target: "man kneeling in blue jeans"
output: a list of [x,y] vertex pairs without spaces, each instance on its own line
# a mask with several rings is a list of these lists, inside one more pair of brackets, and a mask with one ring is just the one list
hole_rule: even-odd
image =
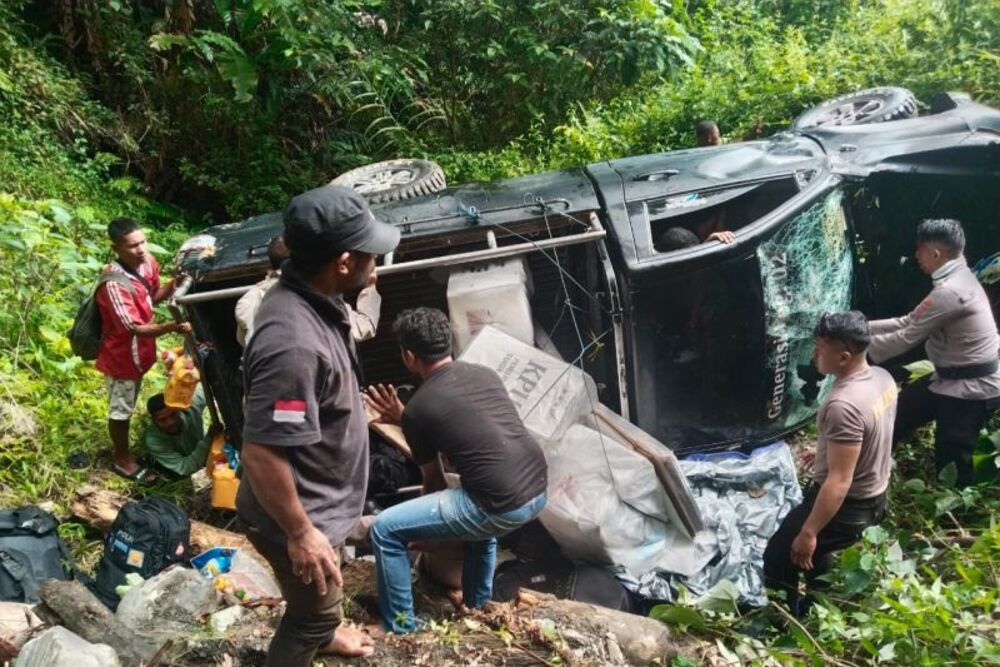
[[[401,634],[421,629],[414,613],[408,544],[415,541],[460,540],[465,542],[462,581],[463,605],[478,609],[491,599],[497,539],[537,517],[546,503],[547,467],[543,453],[524,426],[498,375],[487,367],[452,360],[449,319],[438,309],[418,308],[402,312],[393,324],[406,368],[423,382],[404,408],[392,386],[368,387],[368,397],[383,423],[400,424],[423,477],[423,496],[389,508],[377,516],[369,532],[376,562],[379,605],[386,629]],[[461,477],[462,488],[447,489],[438,455],[444,455]]]

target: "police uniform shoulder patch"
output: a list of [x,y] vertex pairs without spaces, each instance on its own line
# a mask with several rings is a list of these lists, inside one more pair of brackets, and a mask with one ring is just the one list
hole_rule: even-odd
[[916,320],[920,320],[926,312],[933,304],[933,297],[929,294],[925,299],[920,302],[914,310],[912,317]]

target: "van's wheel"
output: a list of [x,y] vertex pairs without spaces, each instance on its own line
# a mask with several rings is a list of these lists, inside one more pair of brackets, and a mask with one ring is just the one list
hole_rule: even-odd
[[330,184],[350,187],[363,194],[370,203],[387,203],[431,194],[446,189],[446,182],[444,174],[440,166],[433,162],[421,159],[395,159],[371,164],[348,171],[333,179]]
[[899,87],[880,87],[855,92],[830,99],[795,119],[791,125],[791,129],[798,129],[878,123],[916,117],[918,113],[916,98],[909,90]]

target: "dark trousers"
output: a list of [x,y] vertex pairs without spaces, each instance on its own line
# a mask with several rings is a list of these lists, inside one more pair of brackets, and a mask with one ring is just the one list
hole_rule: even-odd
[[331,579],[327,579],[327,596],[320,596],[314,583],[307,585],[293,573],[286,545],[266,538],[252,530],[247,530],[247,536],[254,547],[270,563],[286,603],[286,610],[269,646],[266,667],[310,667],[317,650],[332,640],[334,632],[342,620],[343,591]]
[[[885,514],[885,494],[873,498],[860,500],[845,499],[841,507],[831,520],[817,535],[817,545],[812,560],[814,569],[805,574],[809,587],[818,588],[815,578],[829,570],[832,564],[832,553],[858,542],[865,528],[880,523]],[[773,589],[785,592],[789,607],[798,610],[800,577],[802,570],[791,561],[791,546],[809,515],[820,490],[814,485],[807,490],[802,503],[789,512],[774,535],[770,538],[764,553],[764,584]]]
[[909,436],[914,429],[932,421],[936,421],[935,451],[935,465],[938,472],[950,463],[954,463],[957,470],[957,484],[960,488],[970,485],[974,478],[972,460],[973,453],[980,431],[984,427],[992,407],[991,401],[954,398],[934,393],[929,388],[932,376],[928,375],[913,383],[905,386],[899,395],[894,430],[894,445]]

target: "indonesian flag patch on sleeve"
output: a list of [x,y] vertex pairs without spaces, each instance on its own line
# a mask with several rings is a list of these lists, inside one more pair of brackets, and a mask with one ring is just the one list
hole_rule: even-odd
[[273,418],[273,422],[294,423],[304,423],[306,414],[306,402],[302,400],[278,400],[274,403]]

